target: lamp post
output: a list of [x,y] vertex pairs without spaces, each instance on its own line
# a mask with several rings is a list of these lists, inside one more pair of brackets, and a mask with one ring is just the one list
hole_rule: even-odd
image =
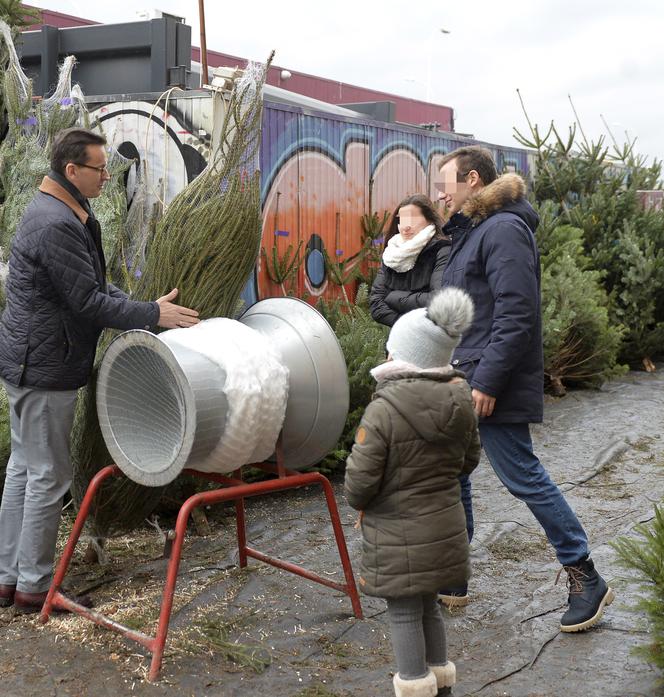
[[427,55],[427,66],[426,89],[426,101],[429,102],[431,98],[431,86],[432,64],[432,59],[434,39],[438,33],[447,34],[451,34],[450,30],[443,28],[439,28],[434,30],[430,33],[428,50]]
[[208,83],[208,64],[207,57],[206,34],[205,21],[204,0],[199,0],[199,13],[200,35],[200,45],[201,73],[200,87]]

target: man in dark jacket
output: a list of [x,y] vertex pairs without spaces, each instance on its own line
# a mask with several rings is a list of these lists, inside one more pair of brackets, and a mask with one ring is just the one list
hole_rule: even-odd
[[76,128],[63,131],[52,145],[51,170],[23,215],[12,243],[6,287],[6,306],[0,326],[0,374],[9,398],[12,454],[8,463],[0,513],[0,607],[14,604],[20,612],[39,612],[50,584],[62,500],[71,482],[69,440],[78,388],[86,384],[92,371],[97,342],[103,328],[132,329],[188,327],[198,322],[196,311],[173,304],[177,289],[154,302],[136,302],[107,282],[100,227],[87,200],[98,197],[109,178],[104,138],[90,131]]
[[482,446],[496,474],[512,494],[526,503],[543,528],[568,576],[569,606],[561,621],[561,630],[571,632],[584,630],[599,621],[605,608],[614,598],[614,592],[597,572],[589,555],[587,537],[575,514],[534,453],[528,423],[542,422],[543,413],[543,356],[540,296],[540,261],[534,233],[539,217],[525,198],[525,184],[519,175],[506,174],[498,178],[491,153],[480,147],[465,147],[449,153],[441,162],[440,198],[451,217],[444,231],[452,237],[452,247],[443,278],[443,286],[456,286],[466,291],[475,303],[475,319],[455,350],[452,365],[464,372],[471,387],[475,409],[480,419],[479,428]]

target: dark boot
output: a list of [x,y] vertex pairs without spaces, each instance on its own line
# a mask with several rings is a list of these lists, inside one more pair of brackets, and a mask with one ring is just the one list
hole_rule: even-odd
[[10,607],[14,602],[14,597],[16,589],[16,585],[8,585],[0,584],[0,607]]
[[[563,566],[563,570],[568,574],[567,583],[569,591],[568,601],[569,606],[562,618],[560,628],[564,632],[576,632],[585,630],[594,625],[601,619],[606,605],[611,605],[616,595],[595,569],[591,558],[586,558],[573,565]],[[558,575],[557,581],[562,570]]]

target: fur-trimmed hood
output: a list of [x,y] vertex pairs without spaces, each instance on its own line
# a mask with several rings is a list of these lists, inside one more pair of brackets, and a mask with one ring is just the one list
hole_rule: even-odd
[[509,173],[501,176],[469,198],[462,208],[461,213],[472,221],[475,226],[495,213],[504,211],[513,213],[521,217],[533,232],[539,223],[539,217],[526,199],[526,184],[522,177],[516,174]]
[[394,361],[393,369],[387,368],[377,385],[375,396],[390,405],[391,409],[401,417],[418,437],[429,443],[443,442],[449,439],[455,428],[449,409],[441,405],[453,405],[470,400],[470,389],[463,374],[449,366],[427,370],[420,370],[413,366],[409,369],[404,361]]

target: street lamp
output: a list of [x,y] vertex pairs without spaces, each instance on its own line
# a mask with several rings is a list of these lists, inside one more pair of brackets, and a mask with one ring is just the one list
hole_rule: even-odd
[[428,50],[427,55],[427,67],[426,90],[426,101],[429,102],[431,98],[431,86],[432,64],[432,58],[434,39],[439,33],[446,34],[451,34],[450,30],[443,28],[437,28],[430,33]]

